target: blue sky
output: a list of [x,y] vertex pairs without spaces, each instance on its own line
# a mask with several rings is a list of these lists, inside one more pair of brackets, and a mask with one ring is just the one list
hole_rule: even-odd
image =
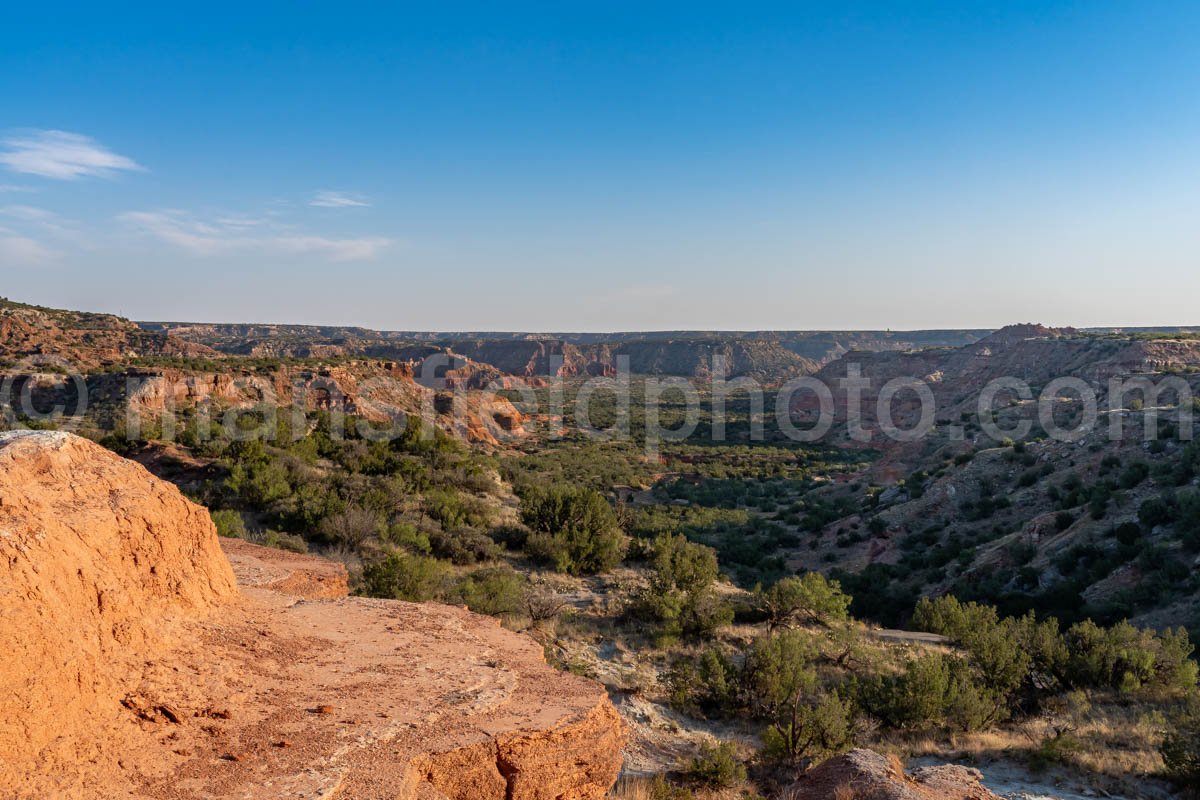
[[0,294],[44,304],[112,311],[137,318],[348,323],[395,329],[543,330],[988,327],[1018,321],[1082,325],[1195,324],[1200,256],[1200,4],[1178,2],[896,2],[875,3],[139,4],[9,4],[0,36]]

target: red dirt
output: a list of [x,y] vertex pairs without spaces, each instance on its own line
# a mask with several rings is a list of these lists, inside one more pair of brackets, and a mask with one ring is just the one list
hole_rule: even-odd
[[221,539],[221,548],[237,575],[238,584],[244,588],[262,588],[309,600],[342,598],[348,596],[348,574],[344,565],[323,559],[256,545],[237,539]]

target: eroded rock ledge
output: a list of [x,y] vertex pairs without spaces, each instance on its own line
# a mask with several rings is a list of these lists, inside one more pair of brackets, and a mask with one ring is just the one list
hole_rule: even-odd
[[344,597],[345,573],[326,562],[231,541],[225,559],[207,514],[142,468],[75,436],[41,433],[0,436],[0,635],[13,656],[0,660],[0,787],[21,798],[376,798],[426,800],[586,800],[602,797],[618,776],[625,731],[602,686],[546,667],[537,643],[459,608]]

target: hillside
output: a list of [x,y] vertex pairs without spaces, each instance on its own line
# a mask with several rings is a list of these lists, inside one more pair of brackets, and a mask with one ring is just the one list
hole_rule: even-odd
[[704,379],[710,376],[716,359],[723,359],[727,378],[751,377],[764,382],[777,382],[816,371],[819,365],[815,361],[798,356],[776,342],[762,339],[685,338],[676,339],[650,339],[590,344],[573,344],[554,340],[494,341],[489,340],[451,341],[449,348],[477,362],[491,364],[506,373],[526,377],[559,375],[564,377],[614,375],[623,369],[634,375],[662,375]]
[[112,315],[44,308],[13,302],[0,297],[0,365],[14,365],[24,362],[34,365],[61,368],[92,368],[140,357],[167,356],[209,357],[218,355],[216,351],[200,343],[187,341],[166,334],[147,331],[127,320]]
[[374,331],[356,327],[142,322],[142,328],[199,343],[230,354],[259,356],[326,357],[360,354],[403,360],[423,356],[437,347],[517,377],[578,376],[616,374],[619,358],[628,358],[632,374],[708,377],[715,354],[725,357],[728,377],[748,376],[773,384],[808,373],[851,350],[902,350],[965,345],[987,335],[987,330],[889,332],[885,331],[770,331],[748,332],[686,331],[631,333],[505,333]]
[[[841,383],[854,369],[869,382],[860,395],[865,427],[877,431],[876,404],[880,388],[896,379],[922,380],[932,392],[940,426],[961,419],[963,414],[977,417],[980,392],[993,381],[1012,378],[1026,384],[1035,396],[1054,379],[1078,378],[1093,389],[1101,405],[1106,401],[1109,379],[1158,378],[1176,374],[1193,381],[1200,370],[1200,337],[1185,335],[1106,335],[1028,325],[1011,325],[972,344],[957,348],[942,348],[903,352],[852,351],[824,367],[814,376],[832,389],[839,422],[844,422],[847,394]],[[893,409],[894,421],[901,428],[911,427],[920,415],[910,396],[901,396]],[[812,410],[811,398],[799,398],[800,409]],[[1010,394],[1001,393],[995,408],[1002,409]]]
[[[13,400],[28,389],[33,411],[60,406],[70,414],[84,408],[87,424],[107,431],[143,417],[141,425],[158,431],[165,413],[182,414],[251,407],[259,403],[347,413],[375,423],[399,423],[415,414],[467,441],[495,444],[499,438],[521,437],[522,415],[504,397],[452,390],[503,386],[508,377],[496,369],[447,352],[445,348],[417,345],[392,352],[389,357],[312,353],[308,357],[222,353],[204,344],[144,328],[117,316],[30,306],[5,300],[0,303],[0,379],[15,392]],[[86,388],[86,402],[80,404],[79,389]],[[2,409],[7,417],[18,404]]]
[[[1111,621],[1127,617],[1157,626],[1183,624],[1200,630],[1199,519],[1187,511],[1197,483],[1197,445],[1183,436],[1200,386],[1200,339],[1088,334],[1066,329],[1012,326],[964,348],[913,353],[853,353],[817,375],[835,383],[855,363],[872,382],[863,395],[863,425],[882,454],[863,475],[854,492],[846,486],[825,488],[812,497],[815,505],[841,504],[853,513],[811,525],[813,541],[792,555],[793,566],[844,571],[850,586],[861,587],[858,606],[896,624],[919,595],[953,592],[957,596],[997,602],[1013,614],[1032,609],[1066,619],[1094,618]],[[916,442],[893,442],[879,434],[874,392],[888,380],[907,376],[924,377],[937,403],[936,425],[929,435]],[[1095,425],[1070,442],[1049,438],[1039,418],[1037,397],[1051,379],[1076,378],[1095,393],[1099,411]],[[980,392],[990,381],[1014,377],[1032,388],[1032,400],[1003,391],[994,404],[998,428],[1014,433],[1006,443],[985,434],[976,415]],[[1122,398],[1109,397],[1109,380],[1178,379],[1193,394],[1165,391],[1157,401],[1135,389]],[[1085,421],[1077,393],[1057,394],[1050,405],[1056,425],[1069,430]],[[898,402],[892,407],[900,427],[914,426],[920,413],[916,403]],[[844,427],[845,396],[834,392]],[[1148,423],[1158,441],[1145,438]]]

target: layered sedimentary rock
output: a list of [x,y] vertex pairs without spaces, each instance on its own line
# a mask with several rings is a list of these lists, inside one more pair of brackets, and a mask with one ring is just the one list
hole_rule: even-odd
[[401,422],[413,414],[469,441],[494,444],[501,440],[523,435],[522,416],[509,400],[490,392],[451,392],[466,373],[452,371],[438,379],[449,388],[444,393],[416,382],[412,364],[366,361],[315,369],[282,366],[267,373],[200,373],[174,369],[157,369],[126,375],[122,390],[128,393],[126,402],[132,409],[154,415],[168,410],[176,412],[210,403],[220,406],[250,407],[263,403],[273,408],[296,406],[305,410],[326,410],[346,412],[377,423]]
[[182,340],[161,332],[146,331],[128,320],[113,315],[42,308],[7,301],[0,297],[0,357],[30,367],[50,365],[86,369],[137,356],[167,356],[206,357],[219,355],[216,351],[200,343]]
[[79,438],[57,433],[0,434],[0,634],[11,652],[0,664],[0,796],[26,798],[411,798],[417,800],[586,800],[602,797],[618,774],[625,731],[601,686],[545,666],[539,645],[460,608],[345,597],[345,573],[336,564],[229,541],[225,558],[206,512],[140,467]]
[[[1075,378],[1089,385],[1104,400],[1110,380],[1151,376],[1156,382],[1169,373],[1191,374],[1200,368],[1200,339],[1109,337],[1081,333],[1073,328],[1054,329],[1039,325],[1024,324],[1005,327],[978,341],[955,349],[933,349],[903,352],[849,352],[814,375],[831,390],[836,422],[846,422],[851,398],[857,399],[864,427],[878,434],[878,401],[881,390],[892,381],[923,381],[933,396],[937,421],[959,421],[961,413],[977,414],[982,390],[994,381],[1015,379],[1029,386],[1035,399],[1050,382],[1060,378]],[[924,408],[914,392],[901,391],[890,405],[894,424],[906,430],[914,427]],[[819,412],[819,398],[812,392],[800,392],[794,398],[793,409],[802,420]],[[877,434],[871,446],[889,447],[890,443]],[[851,392],[856,383],[844,383],[848,377],[866,381]]]

